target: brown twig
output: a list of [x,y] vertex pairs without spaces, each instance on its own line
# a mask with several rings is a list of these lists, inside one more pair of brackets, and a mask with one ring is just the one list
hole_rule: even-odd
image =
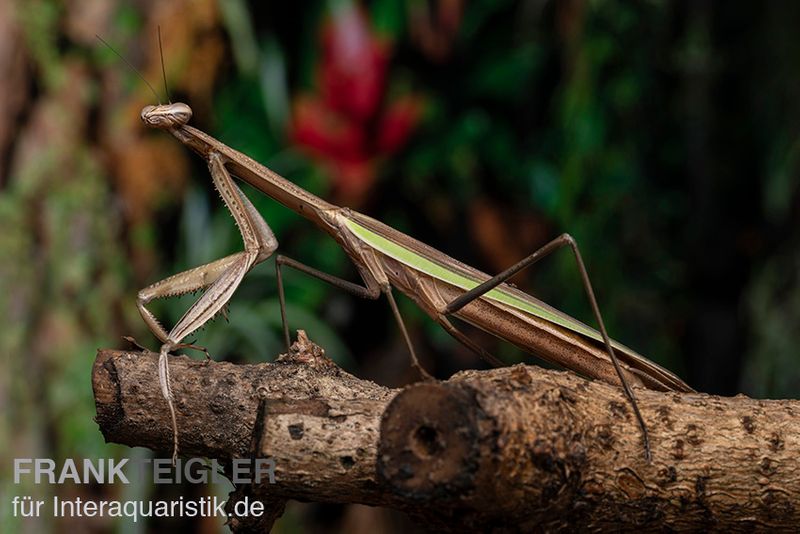
[[[271,364],[249,365],[201,362],[175,356],[170,363],[183,453],[227,461],[236,457],[272,457],[276,462],[276,485],[239,488],[232,497],[255,496],[269,502],[276,518],[286,499],[383,505],[403,510],[430,526],[446,530],[498,528],[525,531],[537,529],[699,529],[740,530],[793,528],[800,523],[800,402],[723,398],[699,394],[664,394],[638,388],[639,405],[651,431],[653,462],[646,463],[635,421],[620,389],[570,374],[521,365],[488,371],[463,371],[446,382],[420,384],[394,391],[354,377],[340,370],[302,335],[294,353]],[[167,452],[171,446],[169,415],[157,386],[155,355],[101,350],[95,363],[93,378],[99,425],[107,440]],[[268,528],[269,522],[252,527],[240,521],[231,524],[241,531]]]

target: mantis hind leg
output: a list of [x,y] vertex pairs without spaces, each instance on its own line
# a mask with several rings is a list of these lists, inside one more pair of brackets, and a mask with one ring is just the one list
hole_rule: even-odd
[[461,343],[473,351],[482,359],[494,367],[503,367],[504,363],[496,357],[481,347],[453,325],[447,318],[446,316],[440,314],[435,319],[448,333]]
[[387,296],[394,316],[402,333],[411,355],[412,365],[423,379],[430,379],[430,376],[419,363],[412,343],[392,293],[391,286],[381,287],[376,282],[370,283],[365,279],[365,287],[323,272],[283,255],[277,255],[275,263],[284,340],[288,351],[290,347],[290,339],[285,307],[285,296],[282,277],[281,266],[287,266],[330,284],[361,298],[373,300],[377,300],[382,292]]
[[507,280],[518,272],[563,247],[569,247],[573,253],[581,277],[582,283],[607,351],[612,362],[626,396],[629,400],[641,431],[645,450],[645,456],[648,462],[652,459],[648,431],[638,406],[636,398],[625,377],[611,343],[586,269],[576,242],[569,234],[562,234],[519,262],[497,275],[489,279],[450,302],[443,311],[444,316],[455,313],[471,302],[479,298]]

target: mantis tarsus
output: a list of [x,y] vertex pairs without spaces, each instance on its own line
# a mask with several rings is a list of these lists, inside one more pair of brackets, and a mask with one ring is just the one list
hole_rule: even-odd
[[[430,377],[420,365],[392,292],[393,286],[411,298],[450,334],[495,367],[503,364],[451,324],[447,316],[453,315],[542,358],[579,373],[623,387],[641,429],[646,459],[651,459],[648,432],[629,383],[664,391],[693,391],[680,378],[619,343],[609,340],[579,249],[572,237],[565,233],[493,278],[448,256],[376,220],[347,208],[335,206],[290,182],[259,163],[188,124],[193,111],[183,102],[144,107],[140,117],[147,126],[167,131],[206,160],[216,188],[235,220],[244,242],[243,251],[172,276],[140,290],[136,304],[147,326],[162,342],[158,363],[160,387],[169,406],[173,432],[173,461],[178,455],[178,431],[169,376],[167,354],[178,347],[199,348],[181,341],[222,311],[249,269],[270,257],[279,245],[267,223],[233,181],[234,175],[311,221],[337,241],[356,266],[365,285],[353,283],[315,269],[280,254],[275,261],[284,336],[288,351],[290,345],[281,268],[287,266],[329,283],[362,298],[376,299],[385,294],[410,352],[412,364],[424,379]],[[568,247],[573,253],[599,332],[504,282],[516,273],[561,247]],[[208,288],[168,333],[146,306],[152,299],[183,294]]]

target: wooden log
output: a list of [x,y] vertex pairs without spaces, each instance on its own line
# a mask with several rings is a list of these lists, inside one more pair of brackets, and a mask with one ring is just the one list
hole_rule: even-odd
[[[653,462],[645,462],[640,433],[623,393],[615,386],[588,381],[573,374],[520,365],[488,371],[465,371],[444,382],[421,383],[396,391],[354,377],[340,370],[302,334],[292,353],[271,364],[237,365],[171,357],[170,365],[182,454],[228,460],[239,457],[272,457],[276,463],[276,484],[238,488],[233,497],[255,496],[267,502],[277,518],[286,499],[379,505],[406,511],[427,526],[447,531],[499,529],[515,531],[570,529],[649,529],[750,531],[761,529],[792,529],[800,525],[800,401],[771,401],[635,390],[651,435]],[[169,414],[159,391],[155,355],[101,350],[95,363],[93,379],[99,427],[108,441],[149,447],[168,456],[171,445]],[[271,522],[256,525],[231,524],[240,531],[268,528]]]

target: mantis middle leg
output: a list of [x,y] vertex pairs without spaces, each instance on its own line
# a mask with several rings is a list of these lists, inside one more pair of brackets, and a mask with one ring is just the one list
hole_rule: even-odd
[[281,265],[286,265],[315,278],[319,279],[359,297],[374,300],[378,298],[381,293],[385,294],[390,304],[392,312],[404,338],[410,353],[412,366],[424,380],[432,379],[431,375],[420,365],[416,352],[394,298],[391,285],[381,286],[376,283],[367,283],[364,287],[313,268],[283,255],[277,255],[276,260],[276,272],[283,329],[287,350],[289,350],[290,340],[285,308],[285,298],[281,270]]

